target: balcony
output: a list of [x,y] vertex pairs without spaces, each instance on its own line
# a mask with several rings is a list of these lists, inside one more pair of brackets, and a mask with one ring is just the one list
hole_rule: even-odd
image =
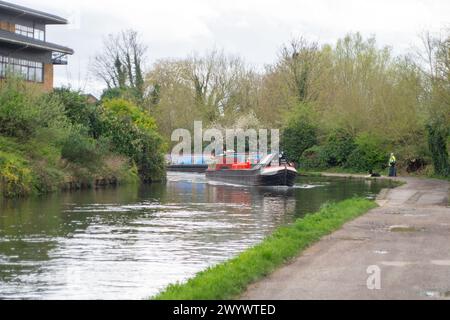
[[67,65],[68,63],[68,59],[67,54],[63,53],[55,52],[53,52],[52,57],[52,63],[55,65]]

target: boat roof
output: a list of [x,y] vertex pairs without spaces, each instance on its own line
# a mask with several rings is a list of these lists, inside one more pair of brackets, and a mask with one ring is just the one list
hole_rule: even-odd
[[261,165],[265,165],[271,163],[277,156],[278,158],[278,154],[276,153],[271,153],[273,154],[269,154],[263,158],[260,162]]

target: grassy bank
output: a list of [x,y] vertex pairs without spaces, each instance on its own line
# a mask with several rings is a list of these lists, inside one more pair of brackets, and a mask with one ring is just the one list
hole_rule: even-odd
[[92,104],[82,93],[68,89],[57,89],[50,93],[44,93],[34,86],[14,77],[0,82],[0,197],[12,198],[43,194],[63,190],[72,190],[134,182],[150,182],[162,180],[165,174],[164,169],[163,142],[157,131],[155,122],[151,115],[133,102],[123,99],[111,99]]
[[136,167],[131,164],[126,157],[115,155],[109,155],[96,160],[95,166],[84,166],[62,159],[58,149],[38,141],[30,141],[22,143],[16,139],[0,136],[0,202],[2,197],[10,198],[45,194],[60,191],[83,189],[102,186],[135,183],[140,182]]
[[183,284],[170,285],[167,289],[152,299],[159,300],[220,300],[237,298],[250,284],[273,272],[276,268],[299,254],[308,247],[323,237],[342,227],[347,222],[365,213],[377,205],[373,202],[363,199],[351,199],[338,203],[325,205],[318,213],[310,214],[290,225],[278,228],[275,232],[260,244],[248,250],[231,260],[201,272],[195,277]]

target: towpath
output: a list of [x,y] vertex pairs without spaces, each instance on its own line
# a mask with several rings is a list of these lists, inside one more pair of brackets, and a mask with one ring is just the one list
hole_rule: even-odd
[[266,278],[252,285],[242,297],[243,300],[271,300],[336,299],[340,300],[355,299],[450,299],[450,228],[449,183],[445,181],[413,178],[399,178],[406,185],[390,190],[383,190],[377,200],[380,207],[370,211],[365,215],[347,224],[340,230],[324,238],[287,265],[282,267]]

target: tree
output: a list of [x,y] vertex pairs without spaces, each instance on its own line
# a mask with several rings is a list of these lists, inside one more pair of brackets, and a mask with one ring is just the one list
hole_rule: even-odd
[[164,136],[169,137],[173,129],[182,128],[191,129],[195,120],[202,120],[206,126],[212,123],[223,125],[232,125],[239,116],[252,111],[257,102],[257,94],[259,82],[259,75],[246,65],[240,57],[228,56],[221,52],[215,50],[202,56],[195,55],[185,59],[169,59],[157,61],[153,66],[146,78],[146,86],[151,89],[149,96],[153,109],[153,113],[158,120],[159,126],[164,132]]
[[110,35],[104,39],[103,50],[94,59],[93,67],[95,75],[100,79],[103,80],[109,89],[113,89],[118,88],[122,90],[129,89],[134,97],[140,102],[144,99],[145,93],[144,82],[144,78],[146,55],[148,48],[141,41],[138,32],[133,30],[126,30],[114,35]]
[[438,123],[430,123],[427,125],[429,146],[432,156],[435,172],[436,174],[444,176],[450,176],[450,165],[446,138],[448,135],[448,130],[440,120]]
[[166,59],[155,62],[146,78],[146,85],[152,88],[150,96],[151,100],[152,115],[156,118],[160,132],[168,141],[174,129],[183,128],[190,129],[193,125],[195,119],[202,119],[200,114],[196,111],[195,106],[194,95],[191,83],[187,76],[187,61],[179,59]]
[[[187,59],[187,76],[189,81],[191,81],[195,96],[195,101],[197,109],[201,111],[204,120],[208,122],[212,122],[223,116],[233,117],[236,112],[243,112],[249,105],[245,98],[245,94],[240,94],[244,91],[252,90],[250,86],[243,85],[246,79],[251,79],[254,75],[252,71],[246,67],[245,63],[240,57],[234,56],[227,56],[221,51],[214,50],[203,56],[195,55]],[[238,95],[241,99],[235,99]]]
[[294,94],[300,102],[306,102],[312,98],[312,94],[310,87],[316,72],[319,65],[319,61],[320,51],[317,43],[313,42],[308,42],[305,38],[301,37],[292,39],[288,44],[283,45],[280,55],[280,59],[277,66],[280,70],[284,71],[285,79],[289,85]]
[[427,33],[423,36],[423,40],[425,51],[422,56],[422,64],[419,64],[427,81],[427,89],[426,87],[427,98],[425,101],[425,106],[428,114],[426,126],[428,133],[428,142],[436,174],[444,176],[450,176],[450,163],[447,144],[450,133],[450,31],[447,35],[438,37]]
[[299,103],[306,103],[314,101],[317,97],[320,86],[320,82],[322,75],[326,72],[324,63],[325,51],[320,48],[317,43],[308,41],[302,37],[298,37],[283,45],[280,51],[278,60],[275,65],[266,66],[266,70],[260,78],[260,82],[258,85],[258,93],[257,103],[254,107],[264,123],[278,127],[283,126],[286,115],[293,111]]

